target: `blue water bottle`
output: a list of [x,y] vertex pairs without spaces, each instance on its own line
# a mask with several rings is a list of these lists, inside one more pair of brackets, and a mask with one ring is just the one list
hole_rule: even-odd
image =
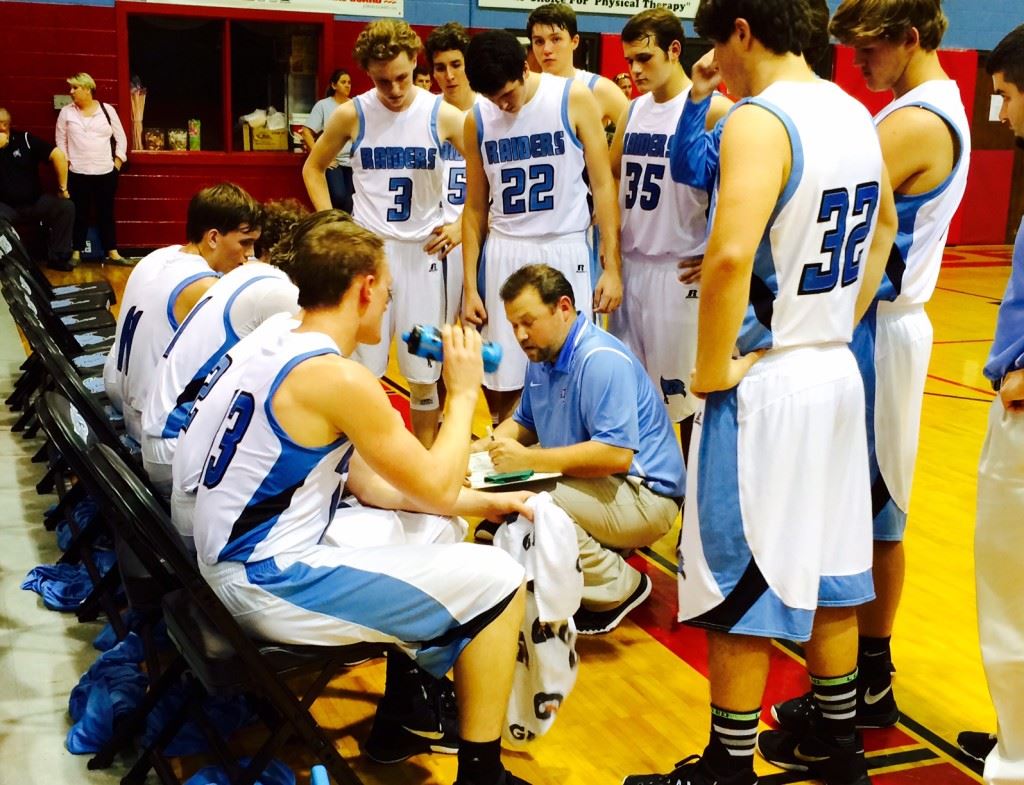
[[[410,352],[418,356],[439,361],[443,360],[442,340],[440,331],[436,326],[416,325],[411,330],[402,334],[402,338],[406,343]],[[502,356],[502,349],[500,345],[492,342],[483,342],[482,353],[484,370],[489,373],[496,371],[500,364]]]

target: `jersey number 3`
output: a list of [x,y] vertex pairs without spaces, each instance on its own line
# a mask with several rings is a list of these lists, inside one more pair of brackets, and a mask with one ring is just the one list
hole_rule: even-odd
[[255,400],[249,392],[238,392],[235,397],[225,419],[228,424],[224,430],[219,443],[210,454],[202,482],[206,488],[214,488],[219,484],[236,453],[238,444],[246,433],[255,411]]
[[[827,263],[813,263],[805,265],[802,272],[798,294],[821,294],[833,290],[841,278],[841,286],[848,286],[858,279],[865,241],[870,234],[881,188],[876,181],[857,185],[851,200],[850,192],[844,188],[827,190],[823,193],[818,216],[818,224],[834,224],[834,227],[824,232],[821,245],[821,253],[830,255]],[[849,228],[850,219],[860,218],[864,219]]]

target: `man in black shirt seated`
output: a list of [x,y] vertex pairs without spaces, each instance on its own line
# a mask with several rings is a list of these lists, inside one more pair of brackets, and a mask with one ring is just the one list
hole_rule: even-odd
[[[11,130],[11,116],[7,110],[0,106],[0,217],[11,223],[42,221],[47,234],[47,264],[54,269],[69,271],[73,268],[70,259],[75,209],[67,191],[68,165],[65,155],[52,144],[31,133]],[[58,196],[43,193],[39,175],[39,164],[47,160],[52,163],[57,177]]]

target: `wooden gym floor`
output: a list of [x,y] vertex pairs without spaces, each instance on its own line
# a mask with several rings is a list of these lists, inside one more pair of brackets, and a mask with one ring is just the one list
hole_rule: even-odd
[[[997,309],[1009,272],[1010,248],[1000,246],[949,248],[934,298],[928,308],[936,332],[924,404],[919,455],[906,542],[908,577],[893,642],[896,694],[905,719],[894,729],[865,732],[865,744],[876,785],[953,785],[981,779],[955,756],[955,736],[962,729],[993,730],[995,722],[984,681],[978,648],[973,573],[973,535],[977,461],[993,394],[981,373],[994,330]],[[706,650],[703,633],[675,623],[674,546],[677,528],[654,546],[632,556],[633,564],[653,577],[653,597],[609,636],[579,639],[580,668],[578,682],[549,734],[525,752],[505,752],[507,766],[535,785],[611,785],[627,774],[669,770],[677,759],[701,751],[708,735]],[[356,667],[329,688],[313,709],[322,725],[335,733],[339,745],[366,785],[454,782],[455,757],[423,755],[389,768],[362,759],[357,742],[366,735],[383,680],[383,665],[378,662]],[[803,692],[808,687],[798,652],[792,646],[777,644],[765,704]],[[84,265],[72,274],[50,273],[55,283],[106,276],[121,291],[129,269]],[[757,759],[762,784],[798,781]],[[295,768],[301,783],[309,763],[298,750],[285,750],[283,757]],[[388,389],[397,408],[408,412],[400,377]],[[482,403],[476,423],[481,434],[488,421]]]

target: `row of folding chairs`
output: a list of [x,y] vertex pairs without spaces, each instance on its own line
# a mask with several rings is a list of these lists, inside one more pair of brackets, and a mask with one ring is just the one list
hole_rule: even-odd
[[[97,572],[86,618],[106,615],[119,638],[125,635],[122,592],[143,642],[149,686],[140,705],[116,723],[113,737],[88,762],[89,769],[108,768],[118,755],[131,753],[153,710],[171,690],[184,684],[186,699],[151,741],[138,749],[135,761],[121,783],[140,784],[154,770],[162,783],[180,783],[165,749],[189,719],[197,724],[233,785],[252,785],[283,745],[291,739],[322,764],[337,785],[356,785],[360,782],[310,712],[312,704],[334,677],[354,663],[385,655],[382,645],[302,646],[255,640],[247,635],[200,574],[194,557],[174,528],[165,502],[155,493],[142,470],[136,446],[125,439],[120,418],[102,392],[102,361],[113,340],[114,321],[107,309],[114,297],[105,284],[86,285],[75,293],[53,289],[25,253],[14,229],[0,221],[0,290],[28,344],[29,354],[7,404],[21,413],[15,427],[30,435],[42,430],[47,444],[35,457],[48,466],[39,491],[56,490],[61,501],[45,523],[52,528],[88,495],[99,506],[94,525],[75,531],[67,558],[87,561],[103,536],[113,538],[117,567],[101,577]],[[239,764],[230,739],[223,738],[202,711],[203,701],[210,696],[245,695],[266,728],[247,765]],[[163,621],[173,648],[169,653],[157,650],[153,630]]]

